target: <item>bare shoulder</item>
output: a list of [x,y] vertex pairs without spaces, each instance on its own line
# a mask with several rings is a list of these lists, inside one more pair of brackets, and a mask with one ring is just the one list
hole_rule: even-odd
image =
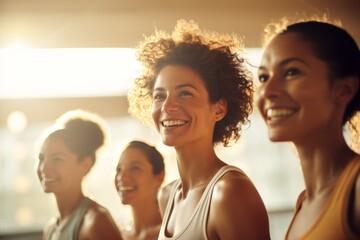
[[175,180],[170,183],[166,185],[159,190],[158,197],[159,207],[162,218],[163,217],[168,201],[171,193],[177,181]]
[[265,206],[256,188],[249,178],[244,173],[235,171],[229,171],[215,184],[213,192],[208,224],[208,234],[213,235],[209,238],[230,239],[270,239],[268,216]]
[[247,209],[246,205],[243,204],[255,204],[259,207],[253,210],[261,209],[265,210],[263,202],[256,188],[250,179],[243,172],[229,171],[215,184],[213,194],[213,200],[220,207],[224,207],[229,205],[223,205],[223,203],[238,203],[235,205],[241,205],[237,207]]
[[94,202],[90,205],[88,210],[84,217],[79,234],[79,239],[122,239],[120,232],[116,224],[108,210],[102,206]]

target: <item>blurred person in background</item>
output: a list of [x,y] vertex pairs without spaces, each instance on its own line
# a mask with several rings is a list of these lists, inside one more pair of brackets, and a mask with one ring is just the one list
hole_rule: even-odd
[[108,210],[83,194],[82,183],[84,178],[92,168],[96,160],[96,152],[104,143],[105,138],[104,125],[102,125],[101,118],[94,114],[84,111],[79,110],[67,112],[57,120],[58,128],[48,134],[42,144],[39,154],[39,160],[37,170],[37,174],[45,193],[53,193],[55,197],[59,215],[51,219],[43,229],[43,240],[71,240],[94,239],[122,239],[119,231]]
[[159,210],[157,198],[158,191],[163,182],[165,173],[163,156],[156,148],[142,141],[131,141],[124,148],[120,156],[116,170],[115,185],[121,200],[122,204],[131,206],[133,220],[133,224],[126,228],[121,230],[122,235],[125,240],[157,240],[162,220]]

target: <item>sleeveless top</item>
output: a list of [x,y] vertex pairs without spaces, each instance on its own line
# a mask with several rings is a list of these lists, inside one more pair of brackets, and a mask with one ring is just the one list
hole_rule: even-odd
[[165,211],[162,223],[158,240],[193,240],[208,239],[207,234],[207,219],[209,212],[211,201],[212,193],[215,185],[222,176],[226,173],[230,171],[236,171],[248,179],[248,178],[243,171],[236,167],[228,165],[225,165],[217,172],[208,184],[203,193],[189,220],[188,219],[184,229],[177,233],[177,234],[170,237],[167,237],[165,233],[167,224],[173,207],[175,195],[180,186],[181,182],[178,178],[170,194],[168,202]]
[[[351,194],[354,188],[358,175],[360,172],[360,157],[357,157],[350,161],[341,174],[335,185],[334,189],[319,218],[315,223],[300,239],[303,240],[310,240],[312,239],[323,240],[321,239],[332,240],[359,239],[349,227],[348,218],[348,208]],[[306,198],[306,193],[304,190],[299,196],[296,205],[294,215],[286,234],[285,239],[289,239],[288,237],[289,231],[299,210],[303,202]]]
[[45,240],[74,240],[78,239],[78,235],[80,226],[87,211],[89,206],[94,202],[90,198],[85,197],[80,203],[71,215],[66,218],[59,224],[57,225],[58,219],[54,218],[49,221],[49,227],[47,233],[44,237]]

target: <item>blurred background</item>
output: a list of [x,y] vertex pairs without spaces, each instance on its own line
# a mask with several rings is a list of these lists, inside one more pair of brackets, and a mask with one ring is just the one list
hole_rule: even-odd
[[[222,0],[155,0],[151,1],[139,0],[126,1],[110,0],[0,0],[0,239],[40,239],[43,226],[48,219],[57,214],[53,195],[43,193],[35,173],[37,158],[36,142],[46,129],[64,112],[79,108],[97,113],[106,120],[110,133],[107,145],[98,153],[98,161],[88,176],[84,185],[85,192],[97,201],[107,207],[119,225],[131,224],[130,210],[121,204],[114,186],[115,169],[120,152],[126,143],[134,139],[144,140],[155,145],[164,154],[166,161],[166,183],[178,177],[174,150],[163,145],[154,129],[142,124],[128,115],[126,94],[138,72],[134,48],[143,37],[152,33],[154,28],[171,31],[178,19],[194,20],[200,27],[225,33],[235,33],[244,37],[245,49],[243,55],[250,62],[249,69],[255,73],[261,57],[261,37],[265,26],[272,21],[276,21],[285,16],[306,16],[327,14],[332,19],[338,19],[360,44],[360,0]],[[273,144],[267,140],[266,127],[255,108],[250,125],[244,128],[241,140],[230,148],[217,147],[217,152],[222,159],[243,169],[253,180],[265,203],[269,214],[272,239],[282,239],[289,223],[298,193],[303,189],[301,170],[294,150],[289,143]]]

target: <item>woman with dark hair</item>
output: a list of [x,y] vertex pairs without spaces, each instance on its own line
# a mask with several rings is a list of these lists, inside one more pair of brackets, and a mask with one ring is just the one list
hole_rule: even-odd
[[293,219],[286,235],[286,239],[360,239],[360,157],[346,142],[343,132],[345,125],[349,124],[355,145],[360,143],[358,135],[360,100],[359,88],[360,72],[360,51],[355,41],[345,30],[332,24],[319,21],[306,21],[289,25],[273,37],[266,47],[258,73],[261,84],[258,92],[257,105],[268,127],[269,139],[276,142],[291,141],[296,147],[300,160],[305,182],[305,190],[299,195]]
[[175,148],[180,179],[173,182],[163,188],[158,196],[163,220],[158,239],[269,239],[268,217],[262,200],[254,185],[241,169],[228,165],[215,154],[214,145],[220,143],[226,146],[239,139],[242,124],[248,123],[248,116],[252,110],[253,85],[243,59],[237,55],[242,46],[241,42],[235,35],[224,35],[214,32],[200,30],[194,22],[179,20],[172,34],[158,31],[140,44],[137,57],[144,67],[143,74],[135,80],[135,88],[129,94],[130,113],[139,118],[151,116],[164,144]]
[[85,196],[82,190],[82,183],[83,179],[91,169],[96,159],[96,152],[104,143],[105,135],[98,116],[85,111],[71,111],[62,116],[57,123],[63,124],[56,130],[52,131],[43,141],[39,155],[39,161],[37,169],[37,173],[45,193],[54,193],[59,213],[59,216],[50,220],[44,228],[43,237],[44,240],[57,240],[70,239],[74,240],[91,239],[122,239],[119,231],[109,212],[105,208],[89,198]]
[[140,141],[132,141],[126,145],[126,146],[122,152],[117,166],[115,180],[115,185],[123,204],[130,205],[131,207],[133,219],[133,223],[130,229],[122,229],[122,235],[124,239],[147,240],[157,239],[161,224],[161,218],[157,198],[158,191],[164,179],[165,170],[163,158],[160,152],[155,147],[151,146],[144,142]]

